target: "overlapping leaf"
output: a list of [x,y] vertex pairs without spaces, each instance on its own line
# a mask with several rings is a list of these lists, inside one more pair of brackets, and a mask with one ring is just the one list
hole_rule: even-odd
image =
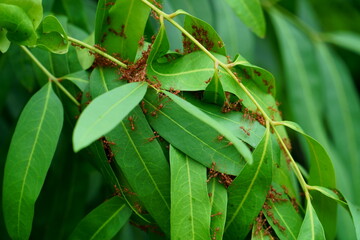
[[[116,161],[120,168],[123,175],[133,191],[144,206],[165,233],[169,234],[170,198],[170,176],[168,163],[157,140],[144,115],[139,107],[135,107],[124,120],[119,123],[114,129],[105,135],[107,141],[105,142],[111,149]],[[107,69],[97,68],[92,72],[90,83],[91,93],[96,97],[103,93],[110,91],[119,84],[125,84],[118,81],[118,76],[113,69]],[[119,186],[120,191],[124,192],[121,186]],[[133,210],[137,212],[142,212],[138,210]],[[133,208],[136,206],[129,206]],[[135,202],[134,204],[140,204]]]
[[219,171],[234,175],[238,174],[244,165],[243,156],[247,161],[252,162],[252,158],[249,150],[244,144],[225,128],[209,117],[203,112],[184,100],[172,94],[168,94],[168,98],[159,99],[157,95],[150,91],[145,98],[145,109],[148,113],[148,121],[155,130],[170,143],[197,161],[210,168],[216,162],[215,169]]
[[170,145],[171,188],[171,216],[170,220],[171,224],[171,239],[202,239],[206,240],[210,239],[210,216],[211,212],[210,201],[208,197],[206,178],[206,167],[198,163]]
[[324,35],[324,38],[328,41],[341,47],[345,48],[349,50],[357,53],[360,54],[360,36],[358,33],[352,32],[342,31],[339,31],[335,32],[331,32]]
[[140,102],[147,90],[147,84],[143,83],[131,83],[112,90],[95,99],[90,104],[81,115],[75,127],[73,137],[74,150],[78,151],[85,147],[111,130]]
[[229,198],[227,219],[225,231],[225,235],[230,239],[241,239],[245,237],[250,230],[250,226],[251,224],[259,213],[265,200],[272,178],[272,172],[273,152],[270,134],[270,130],[267,129],[261,141],[254,151],[253,154],[254,163],[252,165],[246,164],[238,177],[233,181],[228,190]]
[[121,200],[117,195],[101,204],[86,216],[78,225],[70,236],[69,239],[73,240],[78,239],[78,240],[85,239],[112,239],[115,235],[122,227],[127,221],[131,215],[131,209],[127,207],[125,202]]
[[44,18],[39,27],[37,30],[38,35],[39,33],[39,37],[37,40],[37,45],[55,53],[62,54],[66,53],[68,51],[68,47],[69,45],[67,39],[67,35],[61,24],[57,18],[55,16],[49,15]]
[[227,113],[222,113],[219,108],[219,107],[211,104],[207,104],[194,98],[193,96],[189,95],[185,95],[187,101],[194,105],[211,117],[224,127],[225,127],[230,131],[237,137],[251,146],[256,147],[259,143],[264,135],[265,129],[258,121],[252,121],[244,117],[243,113],[239,112],[232,111]]
[[39,194],[42,187],[53,156],[57,145],[63,122],[63,109],[61,103],[55,94],[52,89],[52,85],[48,83],[38,92],[34,95],[24,108],[16,127],[9,150],[4,173],[3,204],[4,215],[7,228],[11,237],[15,239],[28,239],[31,231],[35,202]]

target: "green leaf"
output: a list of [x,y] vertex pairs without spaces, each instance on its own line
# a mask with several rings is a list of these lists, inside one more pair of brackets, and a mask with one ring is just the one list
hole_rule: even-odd
[[7,38],[6,36],[7,32],[7,30],[5,29],[0,29],[0,52],[4,53],[7,52],[7,51],[10,46],[10,42]]
[[210,219],[211,211],[210,202],[208,196],[206,181],[206,167],[193,160],[175,148],[170,145],[170,157],[171,179],[171,216],[170,220],[171,224],[171,239],[210,239]]
[[75,84],[81,91],[84,91],[87,86],[88,86],[89,82],[89,73],[86,71],[82,70],[80,71],[68,74],[58,79],[61,81],[62,80],[68,80]]
[[250,226],[253,222],[260,211],[265,200],[272,178],[272,172],[273,154],[272,143],[270,135],[270,129],[268,128],[265,133],[262,140],[253,152],[254,163],[252,165],[246,164],[237,178],[232,183],[229,187],[228,192],[229,196],[227,220],[225,230],[225,235],[230,239],[244,239],[250,230]]
[[[304,129],[309,134],[322,143],[327,142],[327,137],[325,134],[324,128],[321,117],[321,111],[323,106],[323,102],[321,95],[323,91],[318,82],[311,80],[320,78],[314,53],[315,53],[314,47],[305,34],[296,28],[286,17],[276,10],[272,10],[269,12],[275,27],[279,41],[280,48],[284,64],[285,74],[285,78],[287,79],[286,90],[288,97],[289,105],[294,118]],[[302,102],[302,108],[298,107],[299,102]]]
[[142,112],[140,107],[136,107],[119,125],[106,135],[107,140],[114,144],[109,144],[117,162],[123,174],[136,194],[147,210],[165,233],[169,235],[170,231],[169,221],[170,213],[170,171],[168,163],[154,134]]
[[9,4],[17,6],[23,9],[26,14],[31,21],[34,29],[36,29],[40,23],[43,17],[43,13],[42,0],[25,0],[27,1],[19,0],[0,0],[0,3]]
[[120,198],[116,196],[108,200],[107,200],[89,213],[77,226],[70,236],[69,238],[70,240],[93,239],[112,239],[115,235],[124,225],[130,217],[132,212],[130,208],[127,207],[125,202],[120,199]]
[[124,81],[118,81],[119,77],[118,73],[116,69],[97,67],[92,72],[90,76],[90,85],[91,95],[95,98],[113,89],[122,85],[126,84],[126,82]]
[[174,89],[194,91],[197,90],[203,90],[207,87],[206,81],[214,75],[214,63],[206,54],[201,51],[198,51],[173,59],[173,55],[169,55],[168,58],[163,58],[164,60],[160,62],[158,59],[166,54],[169,48],[169,45],[164,25],[161,25],[158,33],[147,61],[148,68],[147,69],[147,74],[150,80],[155,77],[161,82],[163,90],[172,88]]
[[355,228],[356,232],[356,235],[359,240],[360,236],[360,207],[348,201],[347,201],[351,213]]
[[[184,29],[194,37],[198,41],[209,51],[218,53],[226,56],[226,51],[222,40],[211,25],[195,17],[190,15],[186,15],[184,23]],[[193,51],[201,50],[188,38],[184,36],[183,42],[184,54],[189,53]]]
[[298,236],[297,239],[302,240],[319,240],[326,239],[325,237],[325,233],[320,221],[311,203],[311,201],[307,201],[307,207],[305,217],[303,222]]
[[203,102],[198,100],[191,95],[185,95],[187,101],[194,105],[204,112],[219,123],[221,125],[226,128],[230,131],[237,137],[251,146],[256,147],[264,136],[265,128],[260,123],[256,121],[252,121],[246,118],[243,113],[239,112],[232,111],[227,113],[222,113],[219,109],[219,107],[212,104],[207,104]]
[[69,44],[67,40],[67,35],[64,29],[59,21],[55,16],[50,15],[45,17],[39,26],[38,30],[37,28],[37,33],[39,34],[39,38],[37,40],[37,45],[46,49],[54,53],[63,54],[68,52],[68,48]]
[[231,64],[237,68],[238,69],[237,74],[240,80],[245,84],[249,81],[254,83],[259,89],[265,93],[268,93],[272,95],[272,96],[276,96],[275,78],[274,77],[270,72],[264,69],[257,66],[253,65],[250,63],[244,58],[239,54],[237,54]]
[[221,82],[219,79],[218,72],[219,71],[215,71],[214,75],[211,79],[207,80],[210,81],[210,82],[206,88],[203,95],[203,100],[207,102],[216,104],[222,106],[224,103],[226,98],[225,97],[225,93],[222,87]]
[[132,62],[134,61],[138,47],[138,41],[142,38],[147,20],[151,9],[140,0],[118,0],[112,4],[106,1],[99,1],[97,12],[97,17],[102,25],[101,27],[97,24],[95,31],[95,42],[106,48],[109,53],[119,53],[122,59],[126,59]]
[[360,192],[357,191],[360,183],[360,179],[358,176],[358,169],[360,169],[360,150],[358,146],[360,145],[360,130],[358,126],[358,120],[360,117],[360,100],[350,73],[343,62],[324,44],[317,44],[316,48],[318,55],[318,62],[321,62],[320,67],[322,75],[322,85],[324,89],[326,102],[325,103],[326,111],[323,113],[329,128],[330,135],[333,137],[334,145],[340,157],[342,162],[351,178],[352,191],[356,199],[360,199]]
[[[129,171],[133,175],[132,169],[129,170],[129,165],[120,170],[116,165],[115,170],[113,170],[109,163],[115,159],[121,159],[124,154],[129,155],[133,154],[132,150],[137,152],[140,159],[135,157],[133,166],[139,167],[139,162],[141,162],[141,155],[144,155],[144,148],[136,148],[136,147],[144,144],[144,138],[133,138],[130,124],[129,129],[123,128],[123,123],[128,122],[127,120],[123,120],[126,122],[122,122],[106,135],[101,144],[97,141],[91,145],[89,150],[93,150],[93,152],[98,158],[97,164],[105,177],[110,181],[111,187],[116,186],[115,192],[122,194],[121,195],[136,215],[147,223],[149,222],[133,204],[139,204],[140,201],[138,196],[131,194],[134,191],[130,185],[128,180],[124,177],[122,170],[127,171],[127,177],[130,179],[135,179],[128,175]],[[90,80],[90,87],[91,97],[95,98],[106,92],[126,83],[118,80],[119,77],[116,70],[109,68],[104,68],[98,67],[92,72]],[[144,121],[139,121],[142,123],[141,132],[149,135],[153,133],[148,124],[144,123]],[[146,190],[136,188],[137,191],[146,194],[153,186],[145,185]],[[133,116],[137,120],[140,118],[146,118],[138,114],[136,118],[133,112],[140,113],[135,109],[130,112],[129,116]],[[152,169],[147,169],[148,171],[141,172],[143,178],[147,178],[150,171],[150,175],[153,174]],[[162,163],[160,155],[147,161],[151,162],[156,159],[157,161],[154,165]],[[155,141],[153,144],[149,144],[148,146],[154,153],[157,152]],[[156,205],[158,202],[162,203],[161,200],[152,202],[144,201],[150,205],[149,209],[152,211],[152,204]],[[135,147],[133,148],[129,148],[120,154],[121,148],[126,145]],[[163,169],[169,166],[166,164],[161,166],[159,165],[157,169]],[[166,179],[166,174],[158,174],[162,176]],[[160,211],[156,211],[154,215],[161,213]],[[157,191],[153,191],[154,195],[158,193]],[[148,148],[146,154],[151,151]],[[144,167],[140,163],[140,168]],[[106,156],[104,151],[106,148]],[[159,180],[156,176],[155,180]],[[156,206],[157,210],[160,208]],[[117,172],[116,176],[114,171]],[[115,177],[118,176],[119,180]],[[166,206],[165,204],[160,207]],[[141,193],[139,196],[143,196]],[[135,125],[134,119],[133,124]]]
[[3,196],[3,206],[5,222],[10,236],[14,239],[28,239],[31,231],[35,202],[38,197],[54,154],[63,123],[63,109],[61,103],[53,91],[50,83],[48,83],[38,92],[32,97],[23,110],[16,127],[9,150],[6,163],[4,175]]
[[267,221],[278,237],[285,240],[292,239],[297,239],[298,234],[302,223],[302,219],[298,211],[297,203],[295,202],[295,198],[289,199],[287,195],[284,191],[283,187],[280,187],[277,183],[273,182],[269,193],[268,194],[266,203],[263,207],[263,212],[265,216]]
[[164,92],[166,95],[180,107],[184,110],[185,110],[189,113],[198,118],[206,124],[210,125],[215,129],[222,133],[229,140],[230,140],[235,147],[238,151],[244,158],[249,164],[252,164],[253,160],[249,149],[243,142],[238,140],[230,131],[228,131],[216,122],[190,103],[174,94],[168,92]]
[[89,105],[82,113],[75,127],[73,137],[73,143],[75,152],[76,152],[87,146],[94,141],[110,131],[138,104],[145,94],[147,89],[147,84],[138,82],[134,83],[130,83],[112,90],[93,100]]
[[336,32],[332,32],[324,34],[324,36],[325,40],[329,42],[349,50],[354,52],[360,54],[360,34],[354,32],[342,31],[338,31]]
[[36,41],[36,34],[31,19],[27,15],[25,11],[20,7],[15,5],[0,3],[0,28],[5,28],[7,31],[7,39],[13,42],[20,44],[29,45],[33,45]]
[[[216,162],[215,170],[234,175],[239,173],[244,163],[243,159],[234,145],[236,145],[250,162],[252,162],[251,154],[249,150],[244,144],[225,128],[192,105],[177,97],[170,96],[173,101],[170,101],[166,98],[159,99],[157,95],[149,91],[145,98],[143,109],[148,112],[147,118],[150,124],[158,133],[170,143],[197,161],[210,168]],[[234,144],[229,144],[231,142]]]
[[[80,0],[61,0],[67,16],[68,17],[70,22],[83,29],[87,31],[89,30],[89,28],[85,14],[84,1]],[[90,3],[85,3],[88,4]]]
[[[281,122],[284,126],[288,127],[298,132],[304,136],[308,144],[310,153],[310,160],[309,183],[311,185],[318,185],[323,187],[334,188],[336,187],[336,181],[334,169],[330,158],[323,146],[314,139],[308,135],[304,133],[300,126],[295,123],[287,121]],[[331,227],[335,228],[336,218],[336,204],[324,196],[316,193],[312,194],[314,207],[317,211],[318,215],[326,230]]]
[[247,0],[226,0],[226,1],[231,7],[242,21],[255,33],[260,37],[264,37],[265,35],[266,27],[264,18],[263,13],[261,7],[260,1],[256,0],[249,1]]
[[220,240],[223,238],[224,228],[225,230],[225,225],[227,210],[228,196],[226,188],[221,184],[219,183],[217,178],[214,178],[209,181],[208,186],[208,194],[210,198],[211,212],[211,218],[210,233],[212,237],[217,239]]
[[257,224],[259,222],[254,221],[253,227],[252,230],[251,240],[269,240],[273,239],[271,235],[266,232],[265,231],[265,230],[262,226],[259,230]]
[[339,191],[334,189],[332,190],[324,187],[318,186],[310,186],[309,189],[311,190],[315,190],[321,193],[329,198],[333,199],[334,200],[341,205],[346,209],[349,210],[347,204],[346,200],[344,198]]

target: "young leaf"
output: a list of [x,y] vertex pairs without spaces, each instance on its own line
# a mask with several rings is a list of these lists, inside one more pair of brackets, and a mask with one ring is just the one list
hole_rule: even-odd
[[141,110],[140,107],[136,107],[121,123],[110,132],[105,135],[107,140],[112,144],[108,144],[115,156],[116,161],[125,177],[136,194],[147,210],[165,233],[169,235],[170,231],[169,221],[170,213],[170,171],[168,163],[156,138]]
[[93,100],[80,116],[80,117],[75,127],[73,137],[73,143],[75,152],[76,152],[87,146],[97,139],[110,131],[138,104],[145,94],[147,89],[147,84],[135,82],[136,83],[130,83],[112,90]]
[[339,191],[334,189],[332,190],[324,187],[318,186],[310,186],[310,190],[315,190],[330,198],[334,200],[345,208],[345,209],[349,210],[348,206],[346,201]]
[[69,44],[68,43],[67,39],[67,35],[60,22],[59,21],[55,16],[49,15],[44,18],[39,27],[37,30],[38,35],[39,33],[39,37],[37,40],[37,45],[46,49],[54,53],[61,54],[67,53]]
[[208,186],[208,194],[210,198],[211,212],[211,218],[210,233],[213,239],[214,238],[220,240],[223,238],[224,228],[225,230],[225,225],[227,210],[228,197],[226,188],[221,184],[219,183],[217,178],[214,178],[209,181]]
[[[226,51],[222,40],[211,25],[195,17],[190,15],[185,15],[184,28],[188,32],[208,50],[226,56]],[[190,39],[184,36],[183,42],[184,54],[200,50]]]
[[260,37],[264,37],[265,35],[266,27],[264,18],[263,13],[261,7],[260,1],[256,0],[249,1],[247,0],[226,0],[226,1],[232,8],[241,20],[255,33]]
[[7,36],[6,34],[7,39],[11,41],[16,43],[21,44],[33,45],[36,41],[36,34],[31,20],[22,8],[18,6],[10,4],[0,3],[0,28],[5,28],[7,31]]
[[[147,118],[151,126],[167,141],[197,161],[210,168],[216,162],[215,170],[234,175],[237,175],[241,170],[244,164],[243,158],[232,144],[228,144],[231,140],[235,144],[240,141],[214,120],[209,117],[199,110],[193,111],[195,107],[191,105],[185,108],[174,101],[170,101],[166,98],[159,99],[157,95],[149,91],[144,100],[143,108],[147,113]],[[243,146],[244,142],[239,145]],[[250,154],[250,161],[252,160]]]
[[3,206],[5,222],[10,236],[14,239],[28,239],[31,231],[35,202],[38,197],[54,154],[63,123],[63,108],[59,100],[53,91],[51,83],[48,83],[38,92],[32,97],[25,107],[20,117],[15,130],[9,150],[5,167],[3,190]]
[[318,217],[311,203],[311,201],[307,201],[307,207],[305,217],[300,230],[299,234],[297,238],[299,240],[326,240],[324,230]]
[[3,29],[0,30],[0,52],[5,53],[6,53],[8,49],[10,46],[10,42],[7,38],[6,36],[7,32],[7,30],[3,28]]
[[134,61],[138,47],[138,41],[142,38],[147,20],[151,9],[140,0],[118,0],[115,2],[111,3],[107,1],[100,1],[98,5],[97,15],[100,19],[96,21],[102,21],[102,25],[101,27],[97,25],[95,36],[96,43],[100,44],[107,49],[110,54],[115,53],[119,53],[122,59],[126,59],[132,62]]
[[210,214],[211,216],[210,202],[208,197],[206,181],[206,167],[193,160],[175,148],[170,145],[170,157],[171,179],[171,216],[170,220],[171,224],[171,235],[172,239],[210,239]]
[[117,196],[116,196],[106,201],[93,210],[80,222],[72,233],[69,238],[71,240],[94,239],[112,239],[115,235],[124,225],[128,220],[132,213],[131,209],[126,206],[126,203]]
[[272,179],[272,174],[273,152],[270,133],[270,129],[268,128],[265,133],[262,140],[253,152],[254,163],[252,165],[246,164],[245,166],[237,178],[233,181],[228,190],[229,198],[227,220],[225,230],[225,234],[229,239],[233,239],[237,238],[241,239],[246,237],[251,228],[249,227],[259,213],[264,202]]
[[88,86],[89,82],[89,73],[86,71],[82,70],[80,71],[68,74],[58,79],[61,81],[62,80],[68,80],[75,84],[81,91],[84,91],[87,86]]

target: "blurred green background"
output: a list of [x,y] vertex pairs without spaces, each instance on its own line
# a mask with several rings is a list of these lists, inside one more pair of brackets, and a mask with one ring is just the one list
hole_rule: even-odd
[[[359,90],[360,80],[360,0],[325,0],[261,1],[265,16],[267,30],[265,38],[259,38],[244,25],[225,0],[163,0],[164,12],[169,13],[177,9],[182,9],[210,23],[224,40],[228,55],[232,57],[239,53],[252,63],[268,70],[275,76],[277,84],[277,97],[284,119],[298,122],[307,133],[319,141],[328,151],[335,167],[338,187],[349,200],[360,206],[360,134],[359,122],[360,118]],[[8,52],[0,55],[0,168],[3,169],[10,140],[20,112],[32,94],[39,88],[40,82],[44,81],[43,76],[24,53],[16,46],[11,46]],[[82,176],[90,171],[84,170],[72,171],[75,175],[63,182],[60,186],[56,186],[58,195],[64,198],[53,196],[49,199],[44,196],[39,198],[39,205],[58,199],[54,206],[47,206],[54,219],[39,219],[34,224],[34,232],[46,223],[50,224],[49,228],[59,226],[65,221],[70,229],[81,217],[83,213],[95,206],[101,200],[96,195],[101,189],[101,176],[93,169],[92,175]],[[84,40],[94,28],[96,0],[43,0],[45,16],[50,12],[64,16],[73,30],[73,35]],[[343,209],[339,208],[337,232],[337,239],[355,239],[354,230],[349,216]],[[289,132],[292,143],[292,152],[299,163],[308,170],[308,151],[303,139]],[[65,158],[71,160],[70,149],[59,149],[50,171],[53,173],[45,187],[46,191],[54,187],[54,183],[59,184],[59,180],[68,176],[58,175],[57,160]],[[72,201],[80,196],[85,196],[83,201],[88,203],[77,212],[73,209],[61,210],[61,202]],[[168,24],[168,35],[172,49],[181,48],[181,38],[179,33]],[[92,191],[83,193],[75,188],[73,196],[64,197],[71,187],[80,181],[93,186]],[[118,240],[131,235],[139,239],[145,238],[140,231],[129,225],[118,236]],[[156,24],[150,19],[146,31],[148,39],[156,32]],[[0,239],[6,239],[6,231],[0,215]],[[80,162],[79,166],[71,164],[73,168],[83,169],[92,168],[87,162]],[[0,171],[0,180],[2,184],[3,171]],[[46,239],[46,228],[41,236]],[[75,208],[84,204],[77,202]],[[62,239],[63,235],[59,234],[57,238]],[[66,233],[66,229],[60,231]]]

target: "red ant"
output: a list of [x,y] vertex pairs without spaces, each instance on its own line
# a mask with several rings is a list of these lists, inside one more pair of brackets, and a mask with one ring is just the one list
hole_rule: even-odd
[[148,111],[145,107],[145,101],[142,101],[141,104],[141,108],[144,114],[147,114]]
[[247,130],[242,126],[239,128],[242,129],[245,133],[246,135],[250,136],[250,132]]
[[161,137],[159,136],[161,135],[158,135],[156,131],[152,132],[154,133],[154,136],[149,138],[148,137],[148,142],[151,142],[157,138]]
[[135,129],[134,121],[135,121],[134,117],[130,116],[129,115],[128,119],[130,123],[130,127],[133,132]]

